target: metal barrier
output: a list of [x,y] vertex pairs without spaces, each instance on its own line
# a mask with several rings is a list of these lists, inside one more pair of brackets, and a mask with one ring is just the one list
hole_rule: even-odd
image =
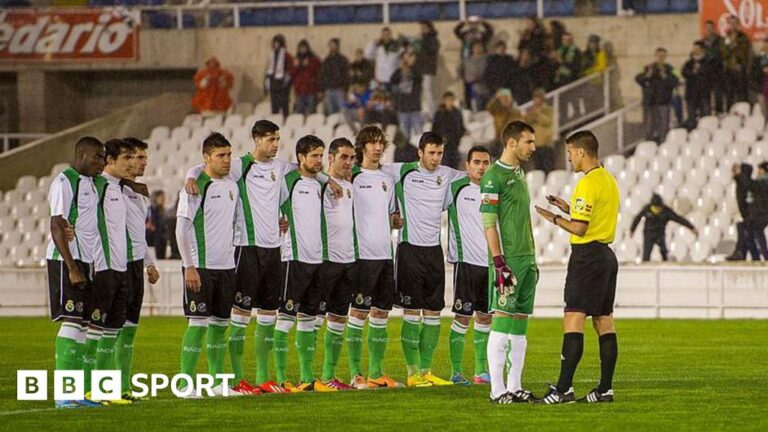
[[630,150],[638,143],[644,139],[644,134],[643,109],[641,101],[637,100],[614,112],[582,127],[581,129],[592,131],[596,136],[600,145],[600,155],[601,157],[613,154],[624,153]]
[[37,133],[0,133],[0,152],[5,152],[11,149],[11,145],[14,144],[14,148],[48,136],[51,134]]

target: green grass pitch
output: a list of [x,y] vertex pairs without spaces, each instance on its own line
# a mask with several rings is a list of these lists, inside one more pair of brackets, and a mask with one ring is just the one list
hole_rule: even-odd
[[[764,393],[768,387],[768,321],[618,320],[620,358],[614,384],[617,400],[614,404],[594,405],[538,406],[527,405],[491,406],[487,401],[488,388],[484,386],[355,391],[341,393],[265,395],[226,399],[176,400],[168,391],[155,399],[131,406],[73,410],[53,410],[53,402],[16,402],[16,369],[52,369],[53,340],[59,326],[40,318],[2,318],[4,348],[0,349],[0,430],[102,431],[107,430],[175,430],[200,431],[207,427],[219,430],[397,430],[401,431],[566,430],[768,430],[768,407]],[[184,318],[144,318],[137,337],[134,372],[175,374],[178,370],[180,340],[186,325]],[[529,341],[523,384],[540,396],[548,383],[558,378],[561,337],[559,320],[533,319],[529,328]],[[593,333],[586,333],[584,354],[575,382],[577,397],[592,389],[598,377],[597,342]],[[403,381],[405,372],[399,338],[400,320],[391,320],[385,371],[395,378]],[[447,334],[450,321],[444,319],[440,346],[435,359],[435,373],[448,379],[449,372]],[[465,355],[465,372],[472,374],[471,330]],[[338,376],[347,378],[346,356],[343,352]],[[247,349],[245,363],[253,378],[253,354]],[[322,332],[316,356],[316,369],[320,371],[322,352]],[[293,350],[289,370],[296,378],[297,366]],[[247,346],[251,347],[253,326],[249,326]],[[204,354],[199,371],[205,369]]]

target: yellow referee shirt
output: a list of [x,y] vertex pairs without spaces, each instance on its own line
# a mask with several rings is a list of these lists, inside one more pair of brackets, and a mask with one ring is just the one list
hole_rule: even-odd
[[578,182],[571,199],[571,209],[570,213],[571,219],[587,222],[588,227],[583,237],[571,235],[570,240],[571,244],[584,244],[596,241],[606,244],[611,244],[614,240],[620,202],[618,186],[613,176],[601,166],[591,170]]

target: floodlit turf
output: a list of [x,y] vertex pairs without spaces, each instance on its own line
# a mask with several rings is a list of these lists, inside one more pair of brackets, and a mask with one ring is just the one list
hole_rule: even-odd
[[[73,410],[52,410],[53,402],[16,402],[16,369],[52,369],[53,340],[59,326],[40,318],[0,319],[4,342],[0,357],[0,430],[88,430],[178,430],[199,431],[202,425],[220,430],[395,430],[399,431],[570,430],[768,430],[768,407],[765,396],[768,385],[768,321],[619,320],[620,353],[615,382],[616,403],[602,405],[532,406],[528,405],[492,406],[487,401],[488,387],[482,386],[364,391],[324,394],[298,394],[266,395],[226,399],[176,400],[168,392],[153,400],[131,406]],[[136,340],[135,372],[172,374],[177,372],[181,337],[186,325],[183,318],[144,318]],[[561,337],[559,320],[536,319],[531,321],[524,385],[539,396],[558,375]],[[578,397],[593,388],[599,373],[596,336],[588,332],[583,360],[575,378]],[[403,357],[399,341],[400,320],[393,320],[390,326],[390,344],[387,351],[385,370],[399,380],[404,380]],[[443,322],[440,347],[436,354],[435,372],[448,379],[448,320]],[[471,335],[470,331],[465,358],[465,371],[472,373]],[[253,378],[253,355],[248,348],[245,363]],[[289,369],[294,380],[298,372],[293,350]],[[346,356],[343,352],[339,376],[347,378]],[[315,361],[319,372],[322,358],[322,335]],[[253,323],[248,330],[247,348],[252,346]],[[200,371],[205,371],[205,360],[201,360]]]

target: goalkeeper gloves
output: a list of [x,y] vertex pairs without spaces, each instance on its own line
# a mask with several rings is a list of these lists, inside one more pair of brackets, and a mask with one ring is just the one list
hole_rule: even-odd
[[517,283],[516,277],[505,261],[503,256],[493,256],[495,280],[495,285],[498,292],[501,296],[505,296],[514,294]]

